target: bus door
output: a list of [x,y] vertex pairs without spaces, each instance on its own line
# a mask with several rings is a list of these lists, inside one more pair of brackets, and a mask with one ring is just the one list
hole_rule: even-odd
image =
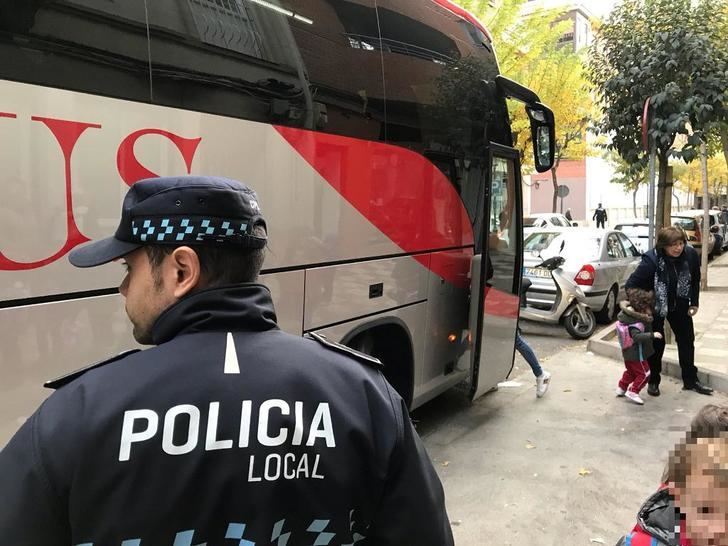
[[515,339],[519,313],[519,296],[522,262],[522,220],[520,166],[518,152],[514,149],[491,143],[488,164],[489,179],[484,197],[484,221],[482,225],[480,252],[476,251],[471,267],[471,298],[470,321],[473,346],[471,353],[472,379],[470,397],[474,399],[493,389],[508,376],[513,366]]
[[[471,270],[471,287],[469,325],[471,344],[470,397],[474,399],[493,389],[510,374],[513,364],[516,331],[518,324],[522,260],[522,213],[520,163],[517,149],[490,142],[488,149],[488,175],[482,212],[484,221],[477,236]],[[530,122],[534,167],[539,173],[552,169],[555,153],[555,125],[553,113],[533,91],[498,74],[493,83],[499,95],[523,103]]]

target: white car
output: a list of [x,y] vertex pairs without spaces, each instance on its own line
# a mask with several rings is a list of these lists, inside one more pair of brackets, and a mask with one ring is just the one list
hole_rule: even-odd
[[549,228],[571,227],[577,225],[575,222],[570,222],[563,214],[557,213],[536,213],[523,218],[524,237],[538,229]]
[[624,223],[616,225],[614,229],[622,232],[627,235],[637,248],[642,254],[646,253],[650,248],[649,241],[649,224],[646,222],[635,222],[633,223]]

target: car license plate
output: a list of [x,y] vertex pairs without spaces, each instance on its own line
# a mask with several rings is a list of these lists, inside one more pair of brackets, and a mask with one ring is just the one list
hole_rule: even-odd
[[530,277],[549,278],[551,277],[551,273],[547,269],[539,268],[535,268],[525,267],[525,275]]

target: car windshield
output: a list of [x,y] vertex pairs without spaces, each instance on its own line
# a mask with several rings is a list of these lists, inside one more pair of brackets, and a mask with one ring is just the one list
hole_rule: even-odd
[[[528,235],[524,242],[524,251],[528,252],[541,253],[541,257],[545,259],[559,254],[568,260],[570,258],[576,258],[588,261],[599,259],[600,249],[601,237],[597,235],[578,233],[538,232]],[[563,250],[561,250],[562,241],[564,243]]]
[[523,226],[526,227],[531,227],[535,225],[539,219],[538,217],[524,217],[523,222]]
[[673,216],[671,219],[673,225],[681,228],[687,231],[696,231],[696,222],[694,218],[684,217],[677,217]]

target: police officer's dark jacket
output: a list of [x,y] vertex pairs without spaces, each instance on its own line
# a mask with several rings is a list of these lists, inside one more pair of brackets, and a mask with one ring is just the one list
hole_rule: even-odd
[[406,406],[375,365],[321,341],[289,335],[279,330],[268,290],[261,285],[251,284],[200,291],[167,309],[154,324],[153,337],[158,346],[107,362],[68,380],[34,413],[0,454],[0,536],[3,544],[18,546],[190,546],[199,544],[233,546],[389,545],[442,546],[453,544],[441,484],[410,422]]

